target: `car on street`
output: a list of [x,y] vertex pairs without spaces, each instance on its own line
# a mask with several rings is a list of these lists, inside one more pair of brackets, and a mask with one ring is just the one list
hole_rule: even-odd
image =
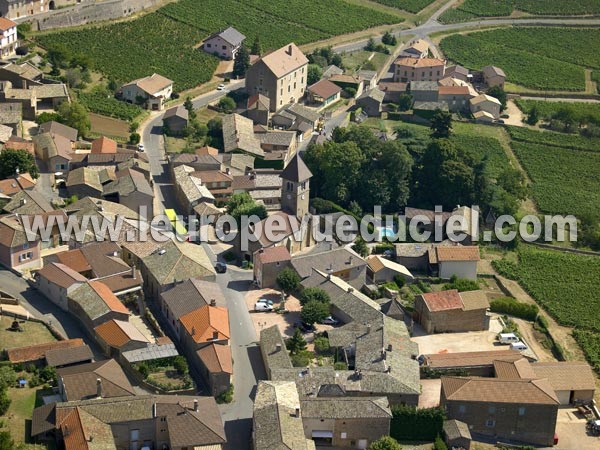
[[254,310],[256,311],[263,312],[270,312],[274,310],[273,305],[269,305],[268,303],[257,301],[254,306]]
[[225,85],[222,83],[217,86],[217,90],[221,91],[225,90]]
[[265,303],[269,305],[273,306],[273,301],[265,298],[261,298],[256,302],[259,303]]
[[144,152],[144,145],[142,144],[138,144],[137,149],[139,150],[137,151]]
[[323,324],[332,325],[336,325],[340,322],[332,316],[329,316],[327,317],[320,322]]
[[227,265],[221,262],[217,262],[215,266],[215,271],[218,273],[226,273],[227,269]]

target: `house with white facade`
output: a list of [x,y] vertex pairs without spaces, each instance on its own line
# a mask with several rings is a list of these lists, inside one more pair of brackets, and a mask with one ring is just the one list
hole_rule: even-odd
[[161,75],[155,73],[150,76],[134,80],[122,86],[120,90],[120,94],[123,99],[130,103],[139,104],[151,110],[162,110],[166,101],[170,98],[173,92],[173,81]]
[[0,58],[5,59],[15,55],[18,44],[17,29],[17,24],[13,21],[4,17],[0,17],[0,32],[2,33],[0,41]]
[[211,35],[203,42],[202,49],[206,52],[227,60],[233,60],[246,37],[232,26]]

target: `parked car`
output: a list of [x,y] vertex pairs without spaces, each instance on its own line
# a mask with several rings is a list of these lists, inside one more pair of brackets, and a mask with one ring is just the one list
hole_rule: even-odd
[[513,333],[501,333],[498,335],[498,339],[501,344],[509,344],[517,342],[519,342],[520,338]]
[[265,298],[261,298],[256,302],[259,303],[265,303],[269,305],[273,306],[273,301]]
[[217,86],[217,90],[221,91],[225,90],[225,85],[222,83]]
[[524,343],[520,341],[519,342],[511,343],[510,345],[510,349],[513,350],[523,351],[528,349],[527,345]]
[[501,124],[505,124],[505,121],[502,119],[498,119],[497,123]]
[[258,302],[255,303],[254,310],[257,311],[265,312],[269,312],[273,311],[273,305],[269,305],[268,303],[258,301]]
[[332,325],[336,325],[340,322],[332,316],[328,316],[322,321],[320,322],[323,324]]
[[503,119],[508,119],[509,117],[509,115],[507,114],[503,114],[499,117]]
[[138,144],[137,149],[139,150],[137,151],[144,152],[145,149],[143,144]]
[[304,322],[300,322],[297,326],[302,332],[306,333],[313,332],[314,330],[314,326],[312,325],[310,325]]
[[215,266],[215,269],[217,273],[226,273],[227,269],[227,265],[221,262],[217,262]]

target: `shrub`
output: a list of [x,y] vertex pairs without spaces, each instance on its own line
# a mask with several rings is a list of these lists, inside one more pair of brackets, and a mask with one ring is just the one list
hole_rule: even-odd
[[337,370],[347,370],[347,364],[344,362],[339,361],[339,362],[334,363],[334,369]]
[[494,299],[490,304],[490,310],[493,312],[511,315],[517,317],[527,320],[532,321],[536,319],[539,309],[537,305],[531,304],[521,303],[513,298],[507,297],[501,297],[503,298]]
[[309,365],[313,357],[312,353],[306,350],[305,350],[293,355],[291,355],[291,360],[294,367],[305,367]]
[[453,276],[450,281],[451,282],[444,285],[444,290],[448,290],[455,289],[461,292],[467,291],[478,290],[480,287],[478,282],[474,280],[463,279],[459,279],[455,276]]
[[234,387],[232,383],[229,388],[225,391],[220,394],[216,397],[216,402],[219,404],[227,403],[231,403],[233,399],[234,391]]
[[142,376],[145,379],[149,376],[150,370],[148,366],[145,362],[143,362],[139,364],[137,368],[138,371]]
[[443,439],[442,439],[439,434],[434,441],[433,450],[448,450],[448,448]]
[[330,303],[330,297],[327,292],[322,289],[314,287],[310,287],[312,288],[307,288],[302,291],[299,298],[301,305],[304,305],[311,301],[316,301],[327,304]]
[[286,348],[290,351],[291,355],[296,355],[294,354],[300,353],[306,350],[307,345],[305,340],[299,328],[295,328],[293,336],[286,340],[285,345],[286,343]]
[[398,288],[402,288],[406,283],[406,278],[400,275],[395,275],[394,277],[394,281],[396,285]]
[[301,280],[299,276],[293,269],[289,268],[284,268],[278,275],[276,280],[278,285],[284,292],[289,293],[295,291],[299,286]]
[[11,403],[11,399],[8,396],[6,389],[4,389],[0,391],[0,416],[5,415]]
[[390,429],[390,435],[397,440],[414,440],[433,441],[436,437],[442,433],[443,423],[445,419],[445,410],[439,407],[422,409],[417,409],[413,406],[401,405],[397,405],[391,408],[393,416]]
[[327,353],[330,351],[330,347],[328,338],[323,336],[318,336],[320,337],[315,337],[314,341],[314,345],[315,349],[318,353],[323,354]]
[[173,366],[179,375],[185,375],[188,371],[188,366],[187,362],[183,356],[179,355],[174,358],[173,362]]
[[368,448],[368,450],[401,450],[401,446],[396,440],[389,436],[384,436],[376,441],[372,442]]

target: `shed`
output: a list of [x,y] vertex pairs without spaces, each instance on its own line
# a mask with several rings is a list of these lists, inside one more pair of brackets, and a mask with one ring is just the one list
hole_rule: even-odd
[[380,116],[383,100],[385,96],[384,92],[376,88],[373,88],[363,93],[357,100],[357,104],[362,107],[363,111],[369,116]]
[[444,437],[448,448],[469,450],[470,449],[472,437],[467,424],[457,420],[446,420],[443,425]]

